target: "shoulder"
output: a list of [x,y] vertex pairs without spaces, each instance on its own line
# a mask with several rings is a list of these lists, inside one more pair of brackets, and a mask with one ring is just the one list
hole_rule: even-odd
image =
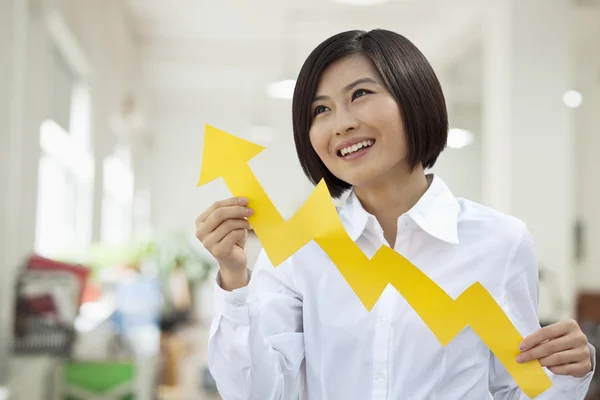
[[496,258],[503,266],[502,273],[504,286],[514,286],[518,282],[524,286],[522,290],[531,290],[527,285],[534,285],[537,280],[538,269],[536,252],[533,237],[522,220],[505,214],[480,204],[464,199],[458,199],[460,206],[458,225],[459,229],[459,235],[471,240],[470,243],[476,244],[477,248],[485,250],[487,255]]
[[474,237],[479,235],[481,239],[486,239],[493,243],[506,247],[517,246],[529,233],[525,223],[519,219],[470,200],[457,198],[460,207],[457,220],[459,233],[460,236]]

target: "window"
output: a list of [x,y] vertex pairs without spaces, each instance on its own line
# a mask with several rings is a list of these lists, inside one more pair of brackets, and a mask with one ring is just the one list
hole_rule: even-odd
[[130,152],[127,147],[123,146],[116,149],[114,153],[103,161],[103,187],[101,240],[105,243],[117,245],[129,240],[132,235],[133,231],[132,227],[134,219],[133,213],[134,187],[134,179],[133,172],[131,167]]
[[40,142],[41,152],[38,175],[38,189],[35,249],[41,255],[52,257],[85,251],[91,242],[92,221],[94,165],[90,140],[90,96],[87,87],[78,83],[58,51],[54,51],[52,81],[52,112],[50,118],[42,122],[40,129]]
[[93,160],[90,153],[78,145],[77,141],[56,123],[52,120],[47,120],[42,123],[40,131],[40,139],[41,153],[39,171],[36,231],[36,252],[46,256],[53,256],[85,250],[91,241],[91,232],[93,181]]

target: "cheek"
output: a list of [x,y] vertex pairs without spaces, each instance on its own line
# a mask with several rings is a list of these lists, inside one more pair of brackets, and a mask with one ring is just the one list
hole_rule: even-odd
[[406,143],[406,137],[400,110],[395,103],[390,102],[379,109],[379,117],[377,120],[382,135],[388,146],[393,147],[397,151],[399,147],[405,147]]
[[321,130],[314,126],[309,130],[309,137],[313,148],[319,157],[323,160],[328,156],[328,152],[329,140],[328,136]]

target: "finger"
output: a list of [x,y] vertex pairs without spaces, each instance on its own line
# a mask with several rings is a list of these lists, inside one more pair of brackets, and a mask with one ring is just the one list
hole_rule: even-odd
[[213,256],[218,259],[226,259],[231,256],[235,246],[237,242],[241,240],[246,234],[246,230],[241,229],[229,232],[221,241],[214,246],[213,251]]
[[[218,237],[213,240],[210,238],[213,232],[218,229],[218,227],[228,220],[233,219],[245,220],[245,217],[253,214],[252,210],[242,206],[229,206],[225,207],[219,208],[213,212],[206,222],[197,223],[196,236],[208,250],[214,244],[221,240],[222,238],[227,232],[222,232]],[[235,215],[242,215],[239,218]],[[239,228],[244,228],[244,226],[240,226]]]
[[538,330],[524,339],[519,346],[519,350],[524,351],[532,348],[545,341],[550,339],[554,339],[562,336],[566,334],[571,331],[572,325],[569,321],[565,321],[549,325]]
[[575,348],[580,343],[572,336],[565,336],[555,339],[546,341],[518,355],[517,360],[520,363],[538,359],[557,353]]
[[245,206],[248,204],[248,199],[241,197],[234,197],[222,200],[221,200],[214,203],[199,216],[196,220],[196,228],[201,223],[206,222],[207,218],[216,210],[219,208],[224,207],[234,206],[238,205]]
[[557,375],[567,375],[579,378],[583,377],[588,374],[591,370],[591,363],[577,363],[565,364],[548,368],[551,372]]
[[247,233],[248,232],[244,229],[240,229],[240,230],[231,231],[230,233],[226,235],[220,243],[221,244],[225,246],[233,248],[233,246],[237,245],[237,243],[241,242],[246,237]]
[[241,229],[245,230],[250,228],[249,223],[246,219],[229,219],[225,221],[216,229],[208,235],[203,243],[206,248],[210,250],[211,247],[220,242],[232,231]]
[[550,354],[549,356],[540,358],[539,361],[542,366],[551,367],[580,362],[587,359],[589,357],[585,348],[577,348]]
[[205,229],[209,232],[216,230],[218,226],[228,219],[243,219],[253,214],[253,210],[247,207],[243,206],[225,206],[217,209],[207,218],[204,229]]

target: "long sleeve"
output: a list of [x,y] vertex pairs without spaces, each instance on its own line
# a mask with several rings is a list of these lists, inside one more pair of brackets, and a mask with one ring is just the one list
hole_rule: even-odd
[[[504,280],[504,290],[501,305],[520,333],[524,337],[540,329],[538,317],[538,269],[533,240],[527,229],[523,225],[522,232],[509,257]],[[549,370],[543,369],[552,381],[552,387],[536,398],[536,400],[583,400],[588,390],[595,367],[594,365],[592,371],[582,378],[576,378],[569,376],[554,375]],[[502,364],[501,364],[492,353],[490,360],[490,371],[489,384],[490,390],[495,400],[521,400],[530,399],[519,388]],[[593,357],[595,350],[590,344],[590,348]]]
[[259,256],[248,286],[230,292],[223,290],[217,282],[215,289],[215,314],[210,329],[208,360],[211,373],[216,381],[220,394],[224,400],[292,400],[296,394],[299,370],[304,357],[304,344],[302,318],[302,299],[296,290],[289,260],[274,269],[263,250]]

